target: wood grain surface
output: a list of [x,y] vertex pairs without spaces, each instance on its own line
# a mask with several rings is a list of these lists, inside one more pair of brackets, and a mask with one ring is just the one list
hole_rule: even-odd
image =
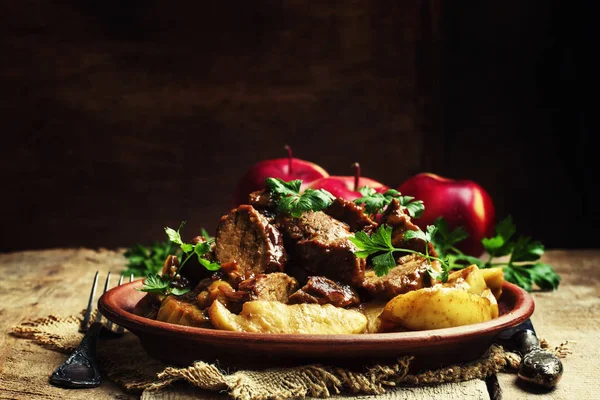
[[[54,314],[64,316],[74,314],[83,309],[94,272],[98,269],[104,275],[108,270],[117,273],[123,269],[125,259],[117,252],[107,250],[73,249],[18,252],[0,255],[0,268],[4,276],[0,283],[0,316],[2,323],[2,332],[0,336],[0,398],[13,399],[60,399],[64,398],[85,399],[91,396],[95,399],[133,398],[108,382],[94,390],[67,391],[50,386],[47,382],[48,375],[65,359],[65,355],[44,349],[25,340],[13,337],[8,334],[13,326],[24,320]],[[592,399],[596,397],[598,385],[600,349],[597,345],[597,339],[600,332],[600,271],[597,267],[600,262],[600,251],[548,251],[543,260],[553,265],[561,275],[563,279],[560,289],[554,292],[534,293],[537,307],[532,319],[539,335],[554,344],[567,340],[577,341],[570,345],[573,353],[563,360],[565,371],[562,381],[554,391],[549,393],[533,393],[517,385],[514,374],[501,374],[499,378],[506,399],[527,398],[552,399]],[[464,391],[464,387],[460,386],[451,390]]]

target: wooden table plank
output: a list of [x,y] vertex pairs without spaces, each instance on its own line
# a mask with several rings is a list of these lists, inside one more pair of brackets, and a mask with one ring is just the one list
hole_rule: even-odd
[[[52,314],[65,316],[79,312],[84,306],[94,272],[98,269],[104,277],[107,271],[121,272],[125,261],[119,252],[104,250],[97,251],[88,249],[59,249],[0,254],[0,268],[2,275],[0,282],[0,316],[4,334],[0,335],[0,399],[61,399],[67,397],[71,399],[86,399],[93,395],[93,399],[127,399],[136,397],[124,393],[110,382],[104,382],[100,388],[91,390],[67,391],[49,386],[46,379],[54,368],[64,359],[65,355],[41,348],[26,340],[18,339],[7,334],[13,326],[25,319],[41,317]],[[578,342],[572,345],[573,354],[564,360],[565,372],[563,379],[556,390],[550,393],[531,394],[514,384],[515,374],[503,374],[499,377],[506,399],[527,397],[545,399],[583,399],[594,398],[598,385],[600,346],[596,344],[600,325],[600,250],[587,251],[549,251],[543,260],[553,265],[563,278],[560,290],[549,293],[534,293],[536,305],[533,321],[539,334],[555,344],[565,340],[574,340]]]
[[53,370],[66,359],[66,355],[42,348],[28,341],[7,335],[11,328],[25,319],[43,317],[51,314],[66,316],[78,313],[86,307],[86,301],[95,271],[100,270],[103,279],[108,271],[119,273],[122,269],[125,261],[120,253],[105,250],[97,251],[86,249],[68,249],[63,250],[29,251],[0,255],[0,269],[2,276],[0,283],[0,312],[3,333],[0,337],[0,399],[100,399],[133,399],[138,397],[125,394],[118,386],[106,381],[97,389],[77,390],[65,390],[49,385],[47,381]]
[[[598,341],[600,337],[600,250],[587,250],[585,251],[550,251],[543,260],[554,266],[561,276],[562,280],[559,290],[552,292],[544,292],[534,293],[536,308],[532,317],[532,321],[539,336],[546,338],[552,345],[557,345],[566,340],[576,341],[570,346],[573,353],[563,360],[564,372],[562,380],[553,392],[528,393],[527,398],[540,399],[597,399],[600,386],[600,346]],[[499,381],[506,399],[522,398],[523,390],[517,381],[515,374],[499,374]]]

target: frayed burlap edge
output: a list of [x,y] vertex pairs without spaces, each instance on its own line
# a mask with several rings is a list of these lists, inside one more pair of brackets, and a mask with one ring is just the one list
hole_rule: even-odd
[[[158,391],[180,380],[209,391],[225,391],[234,399],[244,400],[289,399],[309,396],[325,398],[345,392],[369,395],[382,394],[388,389],[401,385],[421,386],[486,378],[503,370],[518,368],[520,357],[516,354],[505,351],[499,346],[493,345],[483,357],[471,363],[447,367],[418,374],[407,374],[412,357],[400,357],[396,363],[367,367],[359,372],[323,365],[310,365],[287,368],[276,368],[258,371],[252,370],[241,370],[230,374],[221,370],[217,366],[203,362],[197,362],[186,368],[169,367],[147,355],[134,335],[126,333],[122,338],[103,341],[97,350],[103,375],[129,391],[136,392],[144,390]],[[13,328],[13,335],[30,339],[47,348],[65,353],[71,352],[79,343],[83,336],[79,331],[81,318],[76,316],[63,318],[52,316],[24,322]],[[569,342],[565,342],[553,349],[543,338],[540,345],[562,358],[569,354]]]

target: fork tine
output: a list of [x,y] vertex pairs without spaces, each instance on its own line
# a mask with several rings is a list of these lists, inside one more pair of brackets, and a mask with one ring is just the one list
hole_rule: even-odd
[[87,330],[87,329],[90,319],[93,306],[93,299],[94,299],[97,287],[99,271],[96,271],[88,302],[84,317],[81,323],[81,330],[83,331]]
[[[124,328],[122,326],[118,325],[115,326],[117,326],[116,331],[118,333],[122,333],[124,332]],[[121,274],[120,277],[118,284],[118,286],[121,286],[123,282],[124,278],[124,276],[125,275]]]
[[[112,273],[108,272],[104,287],[104,289],[103,293],[106,293],[108,289],[110,280],[111,274]],[[98,312],[97,310],[96,318],[95,322],[101,322],[102,315],[99,310]]]
[[[112,330],[113,322],[109,320],[106,325],[106,327],[108,330]],[[122,284],[123,280],[123,274],[121,274],[118,282],[117,286],[120,286]]]

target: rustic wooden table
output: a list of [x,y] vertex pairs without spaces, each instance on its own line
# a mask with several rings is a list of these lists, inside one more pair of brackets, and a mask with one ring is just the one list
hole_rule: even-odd
[[[137,397],[125,393],[108,381],[98,388],[87,390],[67,391],[48,385],[47,379],[53,369],[65,359],[65,355],[42,348],[27,340],[19,339],[9,335],[11,328],[23,320],[45,316],[51,314],[67,316],[79,312],[84,306],[93,274],[98,269],[104,274],[108,271],[119,273],[123,268],[125,261],[120,252],[106,250],[74,249],[59,249],[0,254],[0,315],[2,323],[2,333],[0,337],[0,398],[5,399],[132,399]],[[500,374],[499,379],[505,399],[537,398],[560,399],[588,399],[597,398],[600,381],[600,347],[598,343],[600,328],[600,250],[576,251],[556,251],[547,252],[543,260],[554,266],[563,279],[560,289],[554,292],[534,293],[536,310],[532,319],[539,335],[544,337],[553,344],[558,344],[566,340],[575,341],[571,344],[572,354],[563,360],[565,369],[562,381],[554,391],[547,393],[529,393],[518,385],[514,374]]]

